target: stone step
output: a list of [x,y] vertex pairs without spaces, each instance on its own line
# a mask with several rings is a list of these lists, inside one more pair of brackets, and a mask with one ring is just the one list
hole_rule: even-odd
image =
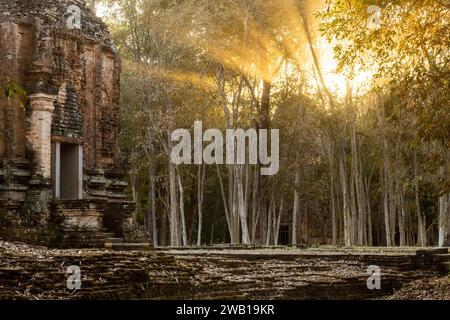
[[445,262],[450,262],[450,254],[436,254],[432,256],[438,261]]
[[120,243],[106,242],[105,244],[105,248],[108,249],[116,251],[138,251],[142,250],[146,251],[154,249],[150,243]]
[[416,255],[419,256],[427,256],[441,254],[447,254],[449,253],[449,249],[447,248],[434,248],[432,249],[421,249],[416,251]]
[[114,238],[117,236],[113,233],[107,232],[105,229],[101,234],[106,238]]
[[439,267],[441,268],[439,268],[442,272],[446,272],[450,273],[450,262],[442,262]]
[[106,241],[104,242],[109,243],[124,243],[124,239],[122,238],[117,238],[111,237],[113,238],[106,238]]

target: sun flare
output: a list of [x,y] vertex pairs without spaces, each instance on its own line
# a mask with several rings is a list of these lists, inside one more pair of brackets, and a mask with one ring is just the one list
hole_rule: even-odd
[[108,8],[107,4],[100,2],[101,3],[97,3],[95,7],[97,17],[104,18],[107,14],[108,12]]
[[327,43],[321,49],[321,53],[320,57],[321,61],[321,67],[325,83],[328,89],[335,95],[342,98],[346,96],[348,84],[352,86],[352,95],[361,95],[369,91],[370,87],[370,82],[373,76],[371,72],[368,71],[356,70],[354,76],[350,79],[343,73],[338,73],[337,71],[338,63],[334,56],[332,45]]

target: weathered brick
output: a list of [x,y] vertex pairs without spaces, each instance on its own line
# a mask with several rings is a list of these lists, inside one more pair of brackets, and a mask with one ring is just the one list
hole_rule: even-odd
[[[26,90],[26,111],[19,107],[18,98],[0,97],[0,189],[0,199],[2,207],[0,211],[0,237],[26,240],[39,243],[59,245],[55,239],[64,238],[59,232],[73,232],[64,222],[83,228],[89,226],[90,237],[101,238],[103,230],[103,213],[115,210],[114,218],[107,218],[107,224],[117,236],[121,236],[121,222],[128,218],[133,208],[124,195],[125,184],[122,178],[118,144],[119,129],[120,59],[111,41],[107,26],[89,10],[83,0],[1,0],[0,8],[0,81],[14,81]],[[52,147],[56,143],[77,144],[83,146],[83,196],[85,200],[68,205],[54,204],[52,197]],[[81,10],[81,30],[69,30],[67,26],[67,10],[70,5],[78,5]],[[85,208],[93,201],[102,201],[101,208],[94,212]],[[48,220],[56,216],[63,216],[60,227],[55,227],[55,221]]]

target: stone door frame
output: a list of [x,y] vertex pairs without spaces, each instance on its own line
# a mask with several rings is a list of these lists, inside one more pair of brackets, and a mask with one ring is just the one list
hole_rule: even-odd
[[78,189],[77,194],[77,198],[73,199],[64,199],[67,200],[78,200],[83,199],[83,146],[80,144],[67,144],[59,142],[54,142],[53,147],[53,154],[52,158],[53,164],[53,177],[52,175],[53,183],[53,197],[56,199],[61,199],[61,147],[63,144],[76,146],[78,148],[77,152],[78,176],[78,183],[77,185]]

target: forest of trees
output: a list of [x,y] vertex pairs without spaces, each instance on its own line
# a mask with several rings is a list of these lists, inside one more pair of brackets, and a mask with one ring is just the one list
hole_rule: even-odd
[[[292,244],[301,244],[305,238],[296,236],[304,214],[325,216],[329,224],[330,244],[350,246],[416,246],[437,245],[443,241],[450,204],[449,162],[450,122],[449,102],[450,90],[450,7],[446,1],[430,0],[378,1],[381,15],[379,28],[368,28],[371,1],[355,0],[308,1],[296,0],[104,0],[96,3],[105,13],[115,43],[122,57],[122,157],[129,176],[130,195],[137,204],[135,219],[154,245],[182,246],[226,243],[278,245],[281,216],[288,217],[292,223]],[[192,129],[196,120],[203,122],[203,128],[280,129],[280,172],[273,176],[261,176],[259,165],[174,165],[170,160],[170,133],[177,128]]]

